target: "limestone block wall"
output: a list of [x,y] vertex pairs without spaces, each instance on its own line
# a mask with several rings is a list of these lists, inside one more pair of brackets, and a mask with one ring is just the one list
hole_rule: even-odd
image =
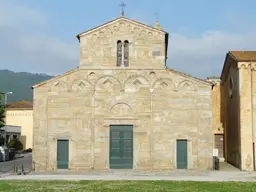
[[204,169],[211,168],[212,154],[212,101],[210,84],[178,73],[171,70],[125,70],[121,69],[109,70],[87,70],[81,68],[53,79],[34,89],[34,144],[33,159],[37,171],[44,170],[56,170],[57,139],[68,139],[70,148],[69,157],[69,168],[73,170],[85,170],[89,169],[104,170],[109,170],[109,125],[118,124],[132,124],[134,133],[134,170],[167,170],[176,168],[176,139],[188,139],[188,169]]
[[123,44],[126,39],[129,43],[129,68],[159,68],[164,69],[166,57],[166,33],[157,29],[151,28],[132,21],[125,18],[120,18],[115,21],[110,22],[80,35],[80,66],[85,68],[104,69],[115,68],[117,63],[117,41],[120,40]]
[[47,145],[48,141],[48,129],[47,131],[48,117],[47,111],[48,103],[48,86],[43,86],[34,90],[33,109],[33,146],[32,157],[33,165],[36,171],[44,171],[47,169],[48,165],[48,150],[49,150]]
[[[240,84],[239,79],[239,71],[235,64],[235,62],[231,66],[227,75],[224,79],[222,79],[221,91],[222,111],[221,109],[222,117],[222,121],[224,129],[225,141],[225,156],[227,161],[240,169],[241,159],[241,151],[240,136],[241,138],[240,131],[240,104],[240,99],[239,88]],[[230,60],[229,62],[233,62],[235,61]]]
[[221,98],[220,83],[216,83],[213,88],[212,93],[212,102],[213,116],[212,120],[213,128],[213,134],[223,134],[224,132],[223,127],[221,121]]
[[[254,127],[253,125],[254,129],[253,127],[254,131],[254,144],[256,141],[256,63],[254,63],[256,62],[252,63],[252,69],[251,74],[252,72],[252,79],[253,83],[252,81],[253,89],[253,114],[252,114],[254,118]],[[251,132],[253,132],[252,129]],[[256,150],[255,153],[256,155]],[[253,157],[252,159],[253,162]],[[253,154],[251,155],[253,156]]]

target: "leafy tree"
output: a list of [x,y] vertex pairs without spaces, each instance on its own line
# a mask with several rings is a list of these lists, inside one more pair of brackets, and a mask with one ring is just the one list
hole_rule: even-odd
[[0,134],[0,146],[3,146],[5,142],[4,136],[3,138]]
[[23,148],[23,144],[21,143],[22,142],[17,139],[14,139],[12,140],[7,144],[8,148],[14,148],[16,150],[22,150]]
[[[0,94],[0,128],[4,126],[5,126],[5,114],[4,105],[3,107],[1,100],[2,102],[2,97]],[[2,137],[1,133],[0,136],[0,146],[4,145],[5,141],[4,137]]]
[[1,101],[1,95],[0,97],[0,128],[4,126],[5,126],[5,110],[3,105]]

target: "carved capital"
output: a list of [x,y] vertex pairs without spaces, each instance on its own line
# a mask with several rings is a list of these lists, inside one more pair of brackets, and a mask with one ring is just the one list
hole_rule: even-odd
[[252,63],[252,70],[256,71],[256,63]]

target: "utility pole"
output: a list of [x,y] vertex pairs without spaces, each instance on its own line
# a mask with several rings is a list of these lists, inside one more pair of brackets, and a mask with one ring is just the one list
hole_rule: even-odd
[[[4,93],[0,92],[0,95],[1,93],[4,97],[4,105],[3,103],[4,109],[5,109],[8,102],[8,100],[7,102],[8,96],[9,94],[13,94],[13,92],[8,92]],[[6,146],[6,124],[4,127],[4,146]],[[6,109],[5,112],[6,114]]]

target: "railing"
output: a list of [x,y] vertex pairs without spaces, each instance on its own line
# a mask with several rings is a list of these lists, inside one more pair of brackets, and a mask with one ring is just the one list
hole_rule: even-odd
[[9,170],[1,170],[0,168],[0,173],[12,173],[12,175],[26,175],[30,173],[30,172],[34,170],[32,165],[31,168],[27,170],[25,170],[23,164],[19,164],[19,165],[14,164]]

